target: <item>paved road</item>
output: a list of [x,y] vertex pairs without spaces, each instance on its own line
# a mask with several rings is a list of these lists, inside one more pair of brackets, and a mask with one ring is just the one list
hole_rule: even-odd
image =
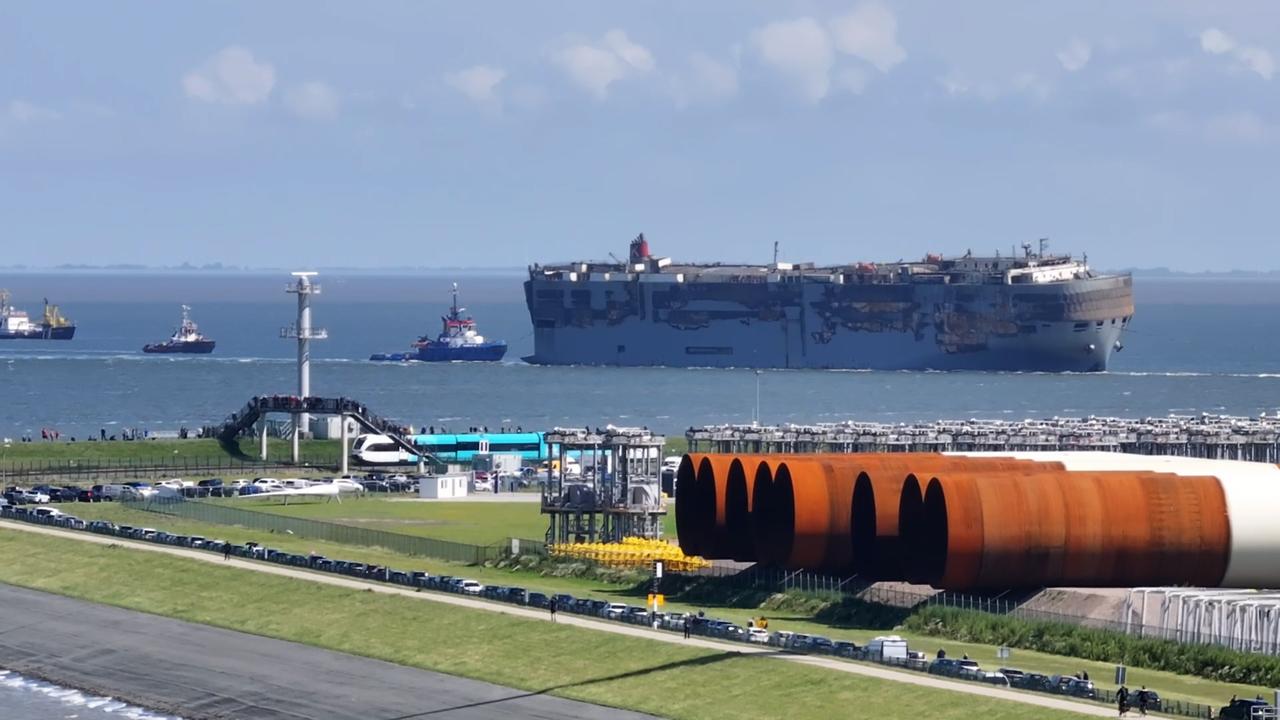
[[[781,652],[773,648],[699,638],[684,639],[676,633],[561,613],[559,622],[590,629],[645,638],[650,640],[695,646],[722,652],[727,651],[751,654],[843,672],[1015,702],[1098,717],[1114,717],[1115,710],[1107,706],[1040,694],[999,688],[864,663],[856,663],[833,658]],[[241,559],[223,560],[221,555],[202,551],[40,526],[14,521],[0,521],[0,528],[44,534],[102,544],[116,544],[138,549],[237,567],[270,574],[304,579],[325,584],[399,595],[422,601],[437,602],[547,621],[547,614],[542,610],[434,592],[418,592],[407,588],[261,562]]]
[[436,717],[478,720],[493,718],[569,718],[579,720],[642,720],[651,716],[537,694],[292,643],[142,613],[0,584],[0,665],[58,683],[117,697],[190,718],[228,718],[262,720],[330,719],[401,720]]

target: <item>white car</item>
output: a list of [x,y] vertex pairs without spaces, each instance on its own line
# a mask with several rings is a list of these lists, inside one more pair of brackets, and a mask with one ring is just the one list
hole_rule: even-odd
[[226,484],[231,487],[240,488],[245,486],[251,484],[251,481],[247,479],[236,479]]
[[48,518],[50,519],[65,515],[64,511],[54,508],[45,508],[41,507],[34,510],[33,512],[36,517],[44,518]]
[[609,603],[603,610],[602,615],[609,619],[619,619],[627,610],[627,605],[620,603]]
[[484,585],[477,581],[471,580],[464,580],[459,586],[462,593],[470,595],[479,595],[484,588]]
[[254,480],[252,484],[261,488],[264,492],[276,490],[283,490],[284,486],[282,482],[275,478],[259,478]]
[[338,487],[340,492],[363,492],[367,489],[357,481],[349,476],[346,476],[332,479],[329,483]]
[[768,644],[769,640],[769,634],[767,630],[757,627],[752,627],[747,629],[747,641],[751,643],[764,644]]
[[50,495],[34,490],[27,490],[22,492],[22,495],[25,500],[30,503],[41,504],[46,504],[50,502]]

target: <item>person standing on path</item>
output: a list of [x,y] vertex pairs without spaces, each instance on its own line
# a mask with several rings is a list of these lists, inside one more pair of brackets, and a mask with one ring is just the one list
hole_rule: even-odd
[[691,617],[687,612],[684,616],[682,625],[683,627],[683,635],[684,639],[689,639],[691,636]]
[[231,555],[232,545],[228,542],[224,542],[224,560],[229,561]]
[[556,618],[557,608],[557,602],[555,598],[553,598],[548,602],[548,607],[550,615],[550,618],[553,623],[557,622]]
[[1128,688],[1122,685],[1117,692],[1118,716],[1121,717],[1125,717],[1129,709],[1128,703],[1129,697]]

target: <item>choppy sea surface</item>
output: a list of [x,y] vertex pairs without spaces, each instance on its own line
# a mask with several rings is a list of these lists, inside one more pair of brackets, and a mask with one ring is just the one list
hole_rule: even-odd
[[0,670],[0,716],[8,720],[91,720],[111,718],[133,720],[182,720],[177,717],[155,713],[108,697],[99,696],[25,677],[8,671]]
[[[756,405],[757,375],[750,370],[649,368],[535,367],[520,361],[533,347],[519,273],[503,275],[388,276],[321,274],[314,324],[328,328],[330,339],[313,344],[312,393],[355,397],[382,415],[415,425],[442,427],[633,424],[675,433],[695,424],[751,421]],[[130,428],[166,430],[216,423],[256,394],[292,393],[296,387],[295,345],[278,334],[297,314],[293,296],[284,294],[287,274],[0,273],[0,286],[13,290],[14,304],[38,315],[42,296],[56,302],[79,327],[74,341],[0,341],[0,437],[16,437],[54,426],[66,438]],[[759,408],[763,422],[818,422],[852,419],[887,421],[974,417],[1147,416],[1208,412],[1252,415],[1280,408],[1280,283],[1272,280],[1180,280],[1136,278],[1136,317],[1109,372],[1092,374],[890,372],[779,370],[759,374]],[[437,332],[452,280],[457,280],[484,336],[509,342],[508,358],[500,363],[390,364],[368,362],[370,353],[403,350],[418,335]],[[184,302],[193,306],[193,316],[219,346],[207,357],[145,356],[140,346],[166,338]]]

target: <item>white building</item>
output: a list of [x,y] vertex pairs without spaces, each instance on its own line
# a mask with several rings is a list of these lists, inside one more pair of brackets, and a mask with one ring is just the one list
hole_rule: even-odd
[[465,474],[449,474],[451,475],[428,476],[422,477],[419,482],[420,499],[438,499],[461,498],[467,496],[469,476]]

